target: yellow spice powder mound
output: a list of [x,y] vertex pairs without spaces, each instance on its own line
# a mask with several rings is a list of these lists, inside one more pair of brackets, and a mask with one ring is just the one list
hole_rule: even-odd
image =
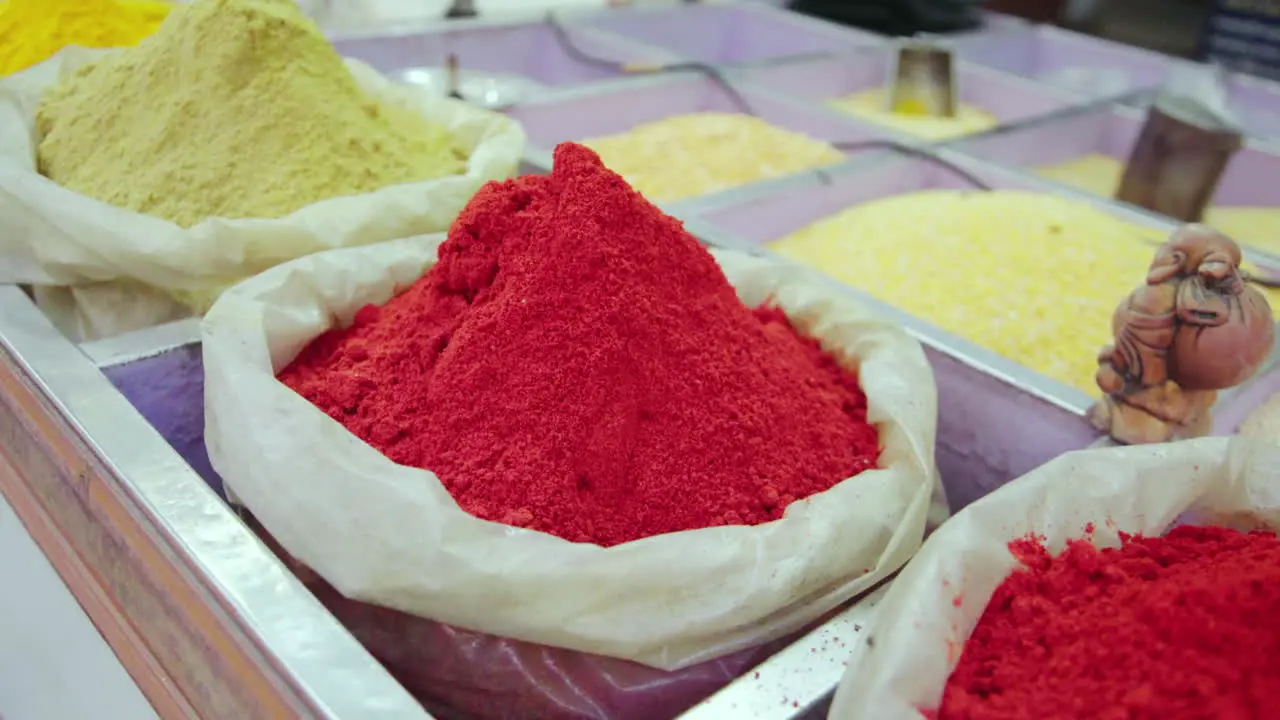
[[844,156],[828,143],[773,126],[758,118],[741,114],[714,112],[701,112],[671,117],[639,125],[624,133],[580,141],[598,153],[608,167],[621,175],[638,191],[654,202],[669,202],[707,194],[840,161]]
[[[1202,222],[1221,231],[1242,244],[1280,256],[1280,197],[1276,207],[1244,206],[1212,206],[1206,209]],[[1118,187],[1124,171],[1124,163],[1113,157],[1101,154],[1088,154],[1066,162],[1038,167],[1034,170],[1040,175],[1099,196],[1113,197]]]
[[134,0],[10,0],[0,4],[0,75],[12,74],[44,61],[66,46],[71,45],[93,48],[107,48],[132,46],[156,31],[173,7],[169,2]]
[[[1058,196],[1024,191],[966,192],[951,190],[934,190],[895,196],[859,205],[819,221],[771,245],[774,250],[1001,355],[1087,393],[1095,393],[1096,354],[1111,338],[1111,317],[1119,302],[1143,281],[1157,245],[1166,239],[1159,230],[1132,225],[1083,203]],[[1273,309],[1280,309],[1280,294],[1265,290]]]
[[291,0],[201,0],[174,10],[159,31],[136,46],[92,63],[46,94],[38,110],[38,170],[64,187],[123,208],[164,218],[186,228],[206,218],[277,218],[324,198],[365,193],[387,186],[461,173],[466,157],[443,128],[432,125],[414,111],[375,101],[364,93],[333,48]]
[[890,112],[887,108],[884,88],[873,88],[868,90],[828,101],[831,106],[841,111],[873,123],[907,134],[929,140],[943,140],[985,131],[997,126],[999,122],[995,116],[973,105],[960,104],[954,117],[946,118]]

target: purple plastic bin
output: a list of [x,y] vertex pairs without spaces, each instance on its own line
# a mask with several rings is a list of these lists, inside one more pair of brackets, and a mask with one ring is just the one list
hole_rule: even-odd
[[932,367],[938,388],[938,423],[935,458],[953,513],[1062,453],[1087,447],[1101,436],[1079,415],[1043,400],[939,350],[926,347],[926,354]]
[[[887,50],[874,49],[831,57],[803,60],[765,67],[754,67],[740,71],[740,77],[778,91],[816,102],[842,97],[883,85],[886,81],[890,60]],[[1020,121],[1059,110],[1072,104],[1071,97],[1022,78],[968,63],[957,63],[957,76],[962,102],[974,105],[991,113],[1003,124]]]
[[[1173,67],[1186,62],[1154,52],[1099,39],[1051,26],[1035,25],[1023,30],[958,38],[952,43],[958,54],[966,60],[1071,90],[1080,94],[1095,97],[1117,96],[1126,92],[1159,86]],[[1077,71],[1088,73],[1073,80],[1065,74]]]
[[156,428],[177,453],[225,500],[222,481],[212,468],[204,442],[204,384],[201,348],[198,344],[184,346],[145,358],[103,368],[103,373],[151,425]]
[[881,44],[883,40],[878,35],[831,24],[775,8],[750,4],[701,4],[690,6],[618,8],[582,19],[584,24],[671,51],[687,59],[710,63],[741,63],[792,56],[846,51],[855,47]]
[[[1115,105],[1007,130],[997,134],[980,136],[954,141],[949,147],[993,163],[1031,168],[1060,163],[1088,154],[1104,154],[1125,162],[1142,126],[1144,117],[1143,112]],[[1280,187],[1280,154],[1256,147],[1244,147],[1234,155],[1221,180],[1214,199],[1215,204],[1226,206],[1275,205],[1277,201],[1276,187]]]
[[[741,112],[732,96],[714,81],[702,75],[684,74],[677,76],[647,78],[623,85],[597,88],[524,104],[511,108],[506,114],[523,124],[531,150],[549,151],[560,142],[578,140],[624,132],[640,124],[672,116],[706,111]],[[892,137],[890,132],[821,108],[813,108],[765,90],[738,85],[738,90],[754,114],[772,125],[830,142],[857,142]]]
[[[495,637],[340,599],[333,590],[308,586],[364,644],[384,665],[434,716],[489,718],[527,716],[531,707],[540,707],[539,717],[586,717],[595,708],[606,707],[611,718],[672,717],[706,698],[787,644],[792,638],[784,638],[670,673],[625,661]],[[204,442],[204,384],[201,346],[196,342],[103,368],[104,374],[176,451],[225,500],[222,481],[211,466]],[[394,657],[385,653],[389,643],[397,648]],[[404,644],[405,636],[420,644]]]
[[[952,508],[957,510],[1061,453],[1086,447],[1099,437],[1078,412],[1040,398],[1015,381],[1006,381],[982,360],[966,349],[970,344],[949,339],[936,329],[918,320],[937,382],[939,415],[936,457]],[[704,226],[754,245],[781,239],[821,218],[863,202],[892,195],[934,188],[965,188],[971,185],[953,171],[928,161],[886,153],[883,162],[868,158],[866,164],[829,173],[826,180],[811,175],[707,201],[702,207],[692,204],[682,209],[693,227]],[[968,162],[965,169],[991,187],[1007,189],[1038,189],[1036,182],[1005,169]],[[1067,405],[1083,406],[1088,400],[1076,390]],[[958,353],[942,347],[962,348]]]
[[[461,69],[525,76],[548,86],[564,86],[596,81],[618,76],[620,71],[583,61],[575,57],[560,41],[551,25],[540,22],[514,25],[474,25],[431,32],[335,40],[333,44],[339,54],[361,60],[387,74],[414,67],[443,67],[450,52],[457,54]],[[647,48],[585,28],[565,27],[573,46],[594,57],[621,62],[650,64],[672,62],[673,56],[654,48]]]

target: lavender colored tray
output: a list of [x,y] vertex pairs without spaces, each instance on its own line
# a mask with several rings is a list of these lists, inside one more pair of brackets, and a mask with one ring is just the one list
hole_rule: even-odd
[[[888,50],[876,48],[835,56],[740,69],[735,75],[750,82],[810,101],[820,102],[849,95],[884,85],[889,68],[890,56]],[[1079,102],[1079,98],[1042,86],[1026,79],[970,63],[958,62],[957,77],[962,102],[974,105],[993,114],[1002,125],[1052,113]]]
[[[1119,105],[1108,104],[1101,107],[1008,129],[992,134],[956,140],[949,147],[992,163],[1031,168],[1064,162],[1088,154],[1103,154],[1125,162],[1140,132],[1144,117],[1143,112]],[[1276,187],[1280,186],[1280,152],[1272,152],[1262,147],[1246,145],[1233,158],[1221,180],[1214,199],[1214,204],[1234,206],[1273,206],[1277,204]]]
[[[522,124],[527,134],[530,156],[545,155],[560,142],[578,140],[624,132],[640,124],[672,116],[706,111],[742,112],[730,93],[709,77],[693,73],[683,73],[678,75],[646,78],[563,93],[509,109],[507,114]],[[892,132],[845,116],[832,110],[812,106],[761,88],[735,82],[735,87],[754,114],[772,125],[830,142],[859,142],[896,137]]]
[[[437,31],[340,39],[333,43],[339,54],[365,61],[383,73],[392,74],[402,70],[420,67],[443,67],[450,52],[458,55],[460,67],[466,70],[525,76],[547,86],[558,87],[598,81],[623,74],[620,70],[584,61],[563,44],[551,26],[543,22],[500,25],[476,21]],[[565,24],[565,30],[573,48],[594,57],[624,63],[663,64],[677,59],[669,53],[581,27]]]
[[[1173,67],[1187,62],[1154,52],[1099,39],[1051,26],[1035,25],[1022,30],[958,38],[952,43],[958,54],[966,60],[1060,87],[1086,96],[1097,97],[1117,96],[1134,90],[1157,87],[1164,81]],[[1084,70],[1084,75],[1072,80],[1064,74]]]
[[832,24],[779,9],[752,3],[703,4],[680,7],[639,7],[608,10],[583,19],[587,25],[671,51],[687,59],[710,63],[741,63],[793,56],[846,51],[854,47],[880,44],[884,41],[878,35]]

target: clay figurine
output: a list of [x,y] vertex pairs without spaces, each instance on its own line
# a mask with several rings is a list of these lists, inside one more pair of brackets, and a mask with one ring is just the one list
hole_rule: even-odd
[[1099,354],[1096,381],[1104,396],[1089,411],[1090,422],[1118,442],[1130,444],[1151,443],[1208,434],[1211,424],[1210,410],[1219,391],[1248,380],[1269,355],[1275,339],[1275,326],[1269,304],[1261,292],[1247,284],[1248,277],[1239,267],[1242,255],[1238,245],[1228,237],[1204,225],[1190,224],[1178,229],[1156,253],[1144,284],[1122,301],[1112,318],[1114,345],[1105,346]]

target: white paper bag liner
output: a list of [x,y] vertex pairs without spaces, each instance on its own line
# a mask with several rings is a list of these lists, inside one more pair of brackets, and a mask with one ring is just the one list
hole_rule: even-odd
[[[44,92],[82,66],[109,53],[70,46],[43,63],[0,80],[0,283],[71,286],[132,279],[166,292],[210,293],[278,263],[327,249],[361,245],[446,230],[477,189],[488,180],[506,178],[516,170],[524,148],[524,131],[510,118],[410,87],[397,85],[360,61],[346,60],[359,85],[375,98],[419,110],[426,119],[445,128],[470,154],[464,174],[390,186],[368,193],[321,200],[278,219],[241,219],[209,218],[187,229],[163,219],[119,208],[61,187],[36,171],[37,130],[34,116]],[[165,313],[164,309],[132,308],[166,300],[143,292],[130,296],[120,292],[115,299],[126,303],[84,310],[89,317],[54,318],[59,326],[96,326],[112,334],[133,330],[130,319]],[[119,315],[114,327],[107,321]]]
[[1241,438],[1206,438],[1175,443],[1085,450],[1062,455],[964,509],[933,534],[899,576],[881,602],[867,639],[857,644],[828,716],[834,720],[921,720],[919,709],[936,709],[961,650],[998,585],[1019,565],[1007,548],[1009,542],[1033,532],[1045,536],[1045,546],[1055,555],[1064,549],[1067,540],[1084,537],[1086,525],[1093,523],[1092,542],[1101,547],[1119,547],[1119,532],[1161,535],[1177,522],[1222,525],[1243,529],[1280,528],[1280,446],[1264,441]]
[[781,520],[757,526],[720,527],[662,535],[606,548],[478,519],[461,510],[435,476],[424,470],[395,464],[275,379],[275,374],[315,337],[336,324],[346,325],[362,305],[383,303],[410,285],[433,264],[442,235],[317,254],[270,270],[226,292],[206,317],[202,330],[206,379],[206,437],[212,464],[235,494],[287,551],[349,597],[482,632],[633,660],[670,670],[769,640],[800,628],[898,569],[919,545],[933,498],[942,499],[933,463],[937,392],[921,346],[900,327],[879,320],[805,269],[735,253],[714,253],[748,306],[773,298],[797,325],[858,370],[883,447],[880,466],[792,506]]

